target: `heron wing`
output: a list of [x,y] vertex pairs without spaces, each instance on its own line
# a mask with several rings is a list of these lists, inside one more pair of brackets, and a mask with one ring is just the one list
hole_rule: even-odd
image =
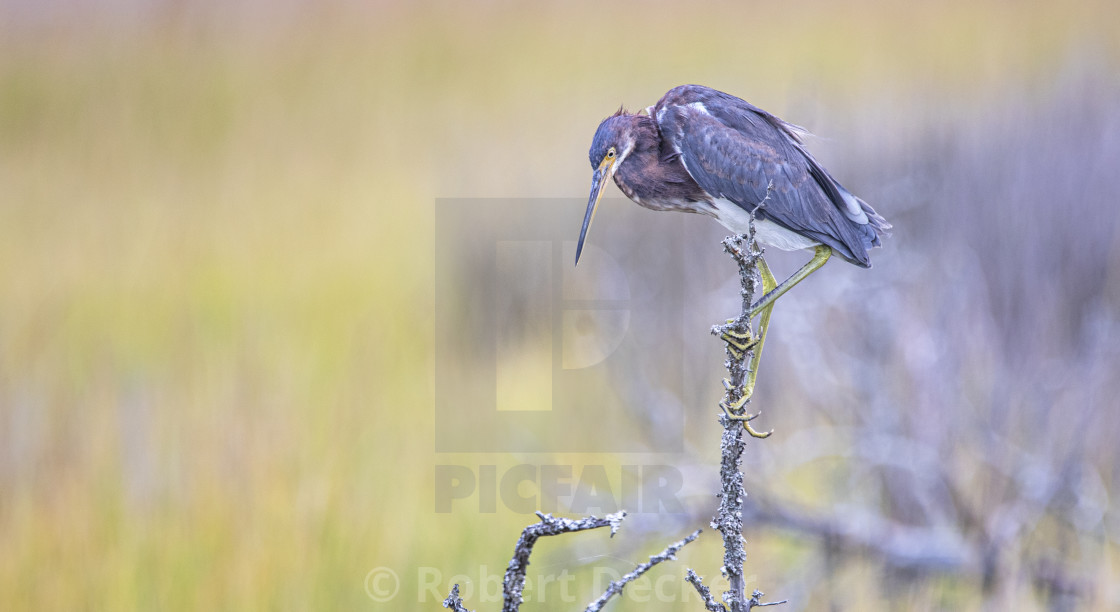
[[759,216],[831,247],[845,259],[862,266],[870,266],[868,249],[879,244],[878,231],[887,225],[868,205],[845,190],[802,146],[801,138],[805,131],[735,97],[701,86],[682,86],[671,91],[653,108],[663,141],[662,156],[679,158],[693,179],[712,196],[726,199]]

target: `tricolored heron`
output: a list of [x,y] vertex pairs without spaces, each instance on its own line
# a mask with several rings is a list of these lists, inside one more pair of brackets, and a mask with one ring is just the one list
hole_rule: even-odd
[[758,338],[726,332],[723,338],[736,356],[755,348],[741,400],[723,409],[733,418],[751,395],[774,301],[825,263],[833,253],[858,266],[871,267],[868,250],[880,245],[880,236],[892,226],[868,204],[845,189],[804,147],[805,130],[729,94],[699,85],[683,85],[670,90],[644,114],[630,114],[621,109],[598,125],[589,153],[593,174],[591,192],[576,252],[577,264],[598,203],[609,179],[613,178],[620,190],[637,204],[653,210],[672,210],[710,215],[735,234],[747,233],[753,212],[757,241],[784,250],[815,248],[813,259],[779,285],[763,259],[758,260],[765,294],[747,311],[750,318],[760,314]]

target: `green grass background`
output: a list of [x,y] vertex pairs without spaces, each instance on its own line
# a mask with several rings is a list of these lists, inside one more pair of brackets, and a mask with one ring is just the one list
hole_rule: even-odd
[[[978,105],[999,97],[1005,84],[1048,83],[1074,53],[1091,53],[1115,76],[1120,60],[1115,3],[957,1],[925,4],[858,1],[684,5],[670,2],[554,3],[157,3],[153,6],[62,4],[40,10],[19,2],[0,10],[0,467],[0,609],[438,609],[437,601],[416,599],[419,567],[477,574],[479,563],[500,574],[519,529],[533,517],[508,512],[436,514],[432,509],[433,465],[480,460],[434,453],[433,432],[433,200],[437,197],[584,197],[590,180],[586,149],[597,121],[623,102],[633,109],[650,104],[672,85],[695,81],[733,92],[788,117],[808,91],[841,113],[859,111],[869,98]],[[755,543],[747,569],[765,586],[801,560],[794,544],[775,535]],[[854,565],[837,575],[852,609],[875,609],[882,601],[881,580],[870,566]],[[971,609],[976,587],[965,582],[917,592],[905,607]],[[387,605],[371,601],[364,587],[366,572],[384,565],[402,575],[402,597]],[[718,573],[718,540],[697,542],[682,558],[710,578]],[[638,561],[683,534],[651,534],[626,560]],[[626,463],[627,458],[553,456],[545,463]],[[500,455],[486,460],[509,466],[519,459]],[[1030,610],[1030,588],[1017,600]],[[632,601],[614,609],[648,609]],[[572,210],[573,232],[583,211]]]

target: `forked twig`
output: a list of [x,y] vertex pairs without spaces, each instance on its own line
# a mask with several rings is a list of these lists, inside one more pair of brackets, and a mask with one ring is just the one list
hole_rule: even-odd
[[621,594],[624,586],[637,578],[659,563],[669,560],[674,560],[677,552],[682,548],[696,539],[702,531],[697,529],[692,534],[668,547],[659,554],[651,556],[648,562],[641,564],[618,580],[611,583],[603,594],[586,608],[584,612],[599,612],[612,596]]
[[703,584],[702,578],[695,573],[690,567],[687,571],[686,580],[693,585],[704,601],[705,608],[711,612],[726,612],[726,608],[712,596],[709,588]]
[[580,519],[557,518],[537,511],[540,522],[527,526],[516,544],[514,554],[506,571],[503,583],[503,612],[517,612],[522,602],[526,570],[533,547],[540,537],[600,528],[609,526],[613,538],[626,514],[625,510],[602,518],[592,516]]

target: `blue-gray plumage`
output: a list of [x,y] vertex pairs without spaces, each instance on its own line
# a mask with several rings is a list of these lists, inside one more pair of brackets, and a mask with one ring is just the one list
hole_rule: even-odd
[[[832,253],[862,267],[871,267],[868,250],[881,244],[881,236],[891,226],[865,202],[848,191],[803,147],[804,130],[731,95],[702,86],[686,85],[672,89],[643,115],[619,111],[599,124],[589,154],[594,179],[576,253],[577,264],[598,202],[611,177],[626,196],[645,208],[708,214],[737,234],[748,233],[753,212],[757,241],[786,250],[815,248],[814,258],[779,285],[763,259],[757,261],[766,294],[748,309],[748,318],[761,314],[757,339],[743,331],[725,331],[723,336],[733,357],[741,358],[746,350],[754,351],[739,401],[721,405],[730,418],[746,422],[753,418],[740,410],[752,393],[774,300],[826,263]],[[749,427],[751,435],[764,436]]]
[[734,233],[745,233],[750,211],[755,212],[758,241],[786,250],[824,245],[849,262],[870,268],[869,249],[880,245],[880,235],[891,226],[865,202],[850,193],[814,159],[801,142],[805,131],[734,96],[704,86],[686,85],[672,89],[643,115],[620,111],[599,124],[590,151],[591,166],[596,169],[591,196],[577,252],[577,261],[597,202],[608,177],[612,177],[622,192],[638,204],[654,210],[674,210],[712,215]]

